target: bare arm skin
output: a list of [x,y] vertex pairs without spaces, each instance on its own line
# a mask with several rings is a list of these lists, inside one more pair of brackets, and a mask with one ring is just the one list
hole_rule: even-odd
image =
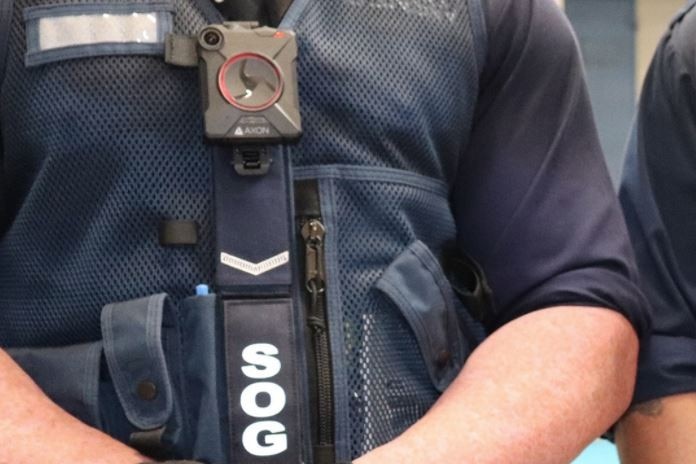
[[[426,416],[396,440],[357,460],[355,464],[411,463],[434,463],[555,464],[568,462],[598,435],[605,431],[627,408],[631,397],[637,352],[637,338],[629,322],[616,312],[602,309],[558,307],[532,313],[508,324],[496,332],[477,349],[458,378]],[[0,463],[14,464],[89,463],[135,464],[146,459],[134,451],[76,420],[50,402],[24,373],[4,353],[0,353],[0,408],[0,442],[16,445],[0,447]]]
[[535,312],[509,323],[493,334],[474,352],[459,376],[425,417],[394,441],[356,460],[355,464],[406,463],[545,464],[569,463],[590,442],[609,428],[628,407],[633,391],[638,344],[637,337],[629,322],[616,312],[597,308],[556,307]]
[[116,441],[99,431],[89,427],[71,416],[50,401],[26,374],[14,362],[6,353],[0,350],[0,418],[0,464],[135,464],[150,460],[135,451]]
[[687,464],[696,462],[696,441],[694,437],[696,430],[696,393],[677,395],[651,401],[634,406],[622,420],[616,429],[616,440],[622,464]]

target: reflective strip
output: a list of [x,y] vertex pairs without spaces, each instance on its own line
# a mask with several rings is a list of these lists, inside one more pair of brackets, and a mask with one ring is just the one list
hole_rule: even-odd
[[221,255],[221,263],[238,270],[254,276],[257,276],[281,266],[289,262],[289,252],[286,251],[258,263],[253,263],[232,255],[222,252]]
[[126,15],[114,15],[110,14],[65,16],[39,19],[38,24],[38,50],[40,51],[73,46],[106,43],[125,43],[129,42],[142,43],[156,43],[161,40],[158,36],[158,14],[154,13],[147,14],[137,13]]
[[49,62],[81,57],[115,54],[163,54],[165,36],[172,31],[173,15],[174,10],[171,4],[164,2],[155,2],[148,4],[97,4],[75,5],[55,5],[25,8],[24,15],[26,25],[27,45],[26,64],[30,66]]

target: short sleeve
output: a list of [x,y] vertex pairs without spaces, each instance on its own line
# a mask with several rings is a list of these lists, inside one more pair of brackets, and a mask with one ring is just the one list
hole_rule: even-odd
[[635,249],[643,281],[643,288],[651,306],[654,333],[642,344],[635,401],[640,402],[675,394],[696,391],[696,106],[696,10],[677,17],[659,45],[648,73],[641,96],[638,113],[630,139],[620,196]]
[[2,237],[8,221],[6,210],[4,188],[5,181],[4,178],[4,171],[3,140],[0,132],[0,238]]
[[485,272],[494,295],[496,311],[492,329],[533,310],[563,305],[603,307],[621,311],[642,335],[648,326],[645,304],[637,285],[637,272],[625,225],[599,144],[584,80],[584,72],[576,40],[565,16],[552,0],[489,0],[487,6],[488,49],[472,136],[460,164],[452,199],[458,230],[458,247],[477,260]]

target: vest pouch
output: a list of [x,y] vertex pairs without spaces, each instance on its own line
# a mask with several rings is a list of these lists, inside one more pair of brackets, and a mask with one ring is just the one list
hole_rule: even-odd
[[[148,440],[159,440],[165,453],[157,457],[161,459],[183,458],[214,464],[228,463],[226,429],[227,411],[222,341],[222,313],[218,309],[216,296],[211,294],[186,298],[174,306],[165,295],[156,295],[142,299],[105,307],[102,314],[102,327],[107,362],[115,389],[129,423],[138,429],[129,436],[133,445],[142,439],[146,455]],[[147,394],[155,384],[157,393],[153,397]],[[111,355],[108,340],[113,338],[114,342]]]
[[[182,417],[181,404],[183,393],[181,378],[182,353],[177,310],[164,293],[130,301],[106,305],[101,312],[101,327],[103,338],[104,355],[110,380],[102,390],[107,393],[111,384],[128,424],[113,419],[120,415],[108,403],[100,401],[104,421],[111,420],[105,427],[106,432],[136,447],[144,453],[156,458],[178,457],[188,440]],[[104,394],[104,401],[112,395]]]
[[7,350],[10,355],[55,403],[88,425],[100,429],[119,440],[136,445],[146,453],[150,450],[168,450],[161,457],[179,457],[190,442],[188,430],[185,426],[180,405],[184,388],[180,380],[182,375],[181,340],[176,310],[164,293],[132,301],[106,305],[101,311],[101,324],[102,340],[93,342],[59,347],[13,348]]
[[14,348],[6,350],[50,398],[68,412],[88,425],[102,430],[116,439],[136,446],[149,456],[162,459],[183,458],[217,464],[225,464],[227,444],[222,430],[227,430],[224,377],[217,318],[216,295],[195,296],[182,300],[177,307],[164,293],[148,297],[104,306],[101,315],[102,341],[60,347]]
[[464,310],[456,301],[454,293],[437,259],[423,242],[416,240],[403,251],[387,268],[374,286],[382,293],[398,308],[412,330],[423,358],[424,364],[434,387],[440,392],[444,391],[458,374],[477,341],[460,322],[459,312]]
[[185,455],[198,461],[214,464],[223,464],[228,462],[227,451],[229,449],[227,436],[224,432],[228,430],[227,420],[226,385],[224,361],[223,355],[222,314],[217,305],[216,295],[190,296],[180,302],[180,318],[182,331],[184,418],[187,429],[192,431]]

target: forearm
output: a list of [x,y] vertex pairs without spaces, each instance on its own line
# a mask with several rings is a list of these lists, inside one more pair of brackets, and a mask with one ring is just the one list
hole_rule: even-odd
[[696,433],[696,393],[690,393],[660,399],[637,405],[630,410],[617,426],[616,433],[616,442],[623,464],[680,464],[691,462],[696,454],[696,442],[693,437]]
[[112,464],[133,464],[148,461],[143,456],[99,431],[89,427],[71,416],[50,401],[34,383],[12,360],[6,353],[0,350],[0,426],[0,463],[17,464],[63,464],[67,463]]
[[368,464],[389,462],[430,463],[455,462],[464,464],[469,462],[499,464],[556,464],[570,461],[591,441],[610,427],[628,407],[633,390],[637,352],[637,338],[630,324],[618,313],[604,309],[559,307],[538,311],[510,323],[493,334],[474,352],[459,376],[430,411],[422,419],[394,441],[357,460],[355,464]]

